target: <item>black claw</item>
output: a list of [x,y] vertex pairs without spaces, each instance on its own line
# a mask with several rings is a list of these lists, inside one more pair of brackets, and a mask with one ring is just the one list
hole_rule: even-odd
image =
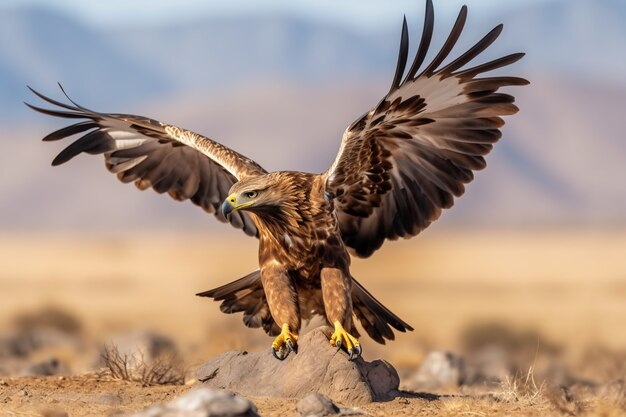
[[272,355],[277,359],[281,361],[285,360],[289,355],[290,350],[287,350],[286,354],[283,356],[278,354],[278,353],[279,352],[272,348]]
[[360,356],[362,352],[362,349],[359,345],[348,351],[350,361],[355,360]]
[[337,353],[340,349],[341,351],[342,345],[342,344],[341,340],[339,340],[336,342],[337,348]]
[[291,339],[288,339],[286,343],[290,351],[293,351],[296,355],[298,352],[298,347],[297,343],[293,343]]

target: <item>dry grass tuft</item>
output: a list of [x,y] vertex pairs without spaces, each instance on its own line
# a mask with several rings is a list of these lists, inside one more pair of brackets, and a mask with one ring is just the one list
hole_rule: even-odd
[[101,356],[104,364],[113,378],[131,381],[140,382],[143,386],[166,385],[185,385],[185,380],[186,370],[181,360],[172,355],[161,355],[148,363],[142,355],[133,355],[121,354],[117,346],[112,344],[104,346]]
[[547,405],[547,400],[545,396],[546,389],[544,383],[537,384],[534,375],[534,368],[531,366],[525,375],[517,375],[505,378],[501,385],[500,390],[490,393],[490,396],[497,401],[508,403],[515,403],[520,406],[524,407],[541,406]]

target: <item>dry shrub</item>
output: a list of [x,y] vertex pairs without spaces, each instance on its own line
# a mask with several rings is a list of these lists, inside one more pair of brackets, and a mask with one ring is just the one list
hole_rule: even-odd
[[145,386],[162,385],[184,385],[186,370],[181,360],[174,355],[162,355],[157,357],[150,361],[146,361],[143,354],[133,355],[121,354],[117,346],[113,344],[104,346],[101,356],[104,364],[113,378],[138,382]]

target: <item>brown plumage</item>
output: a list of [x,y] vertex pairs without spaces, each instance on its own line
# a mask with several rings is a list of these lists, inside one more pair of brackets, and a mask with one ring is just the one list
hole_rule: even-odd
[[245,326],[263,328],[269,335],[277,335],[273,348],[280,360],[297,347],[297,334],[303,321],[319,314],[336,327],[330,343],[347,348],[351,358],[361,353],[354,317],[377,343],[395,339],[393,329],[403,332],[412,328],[376,300],[350,275],[350,253],[367,258],[387,240],[414,236],[429,225],[464,192],[464,185],[473,180],[473,171],[485,168],[485,157],[501,136],[502,116],[518,112],[512,96],[497,92],[500,87],[528,84],[523,78],[499,76],[477,78],[480,74],[518,61],[524,54],[513,54],[469,68],[463,68],[497,38],[503,28],[500,24],[466,52],[441,68],[463,30],[467,12],[465,5],[440,53],[418,74],[431,42],[434,19],[432,1],[427,0],[425,23],[417,53],[407,72],[408,30],[404,20],[397,69],[389,92],[375,107],[352,123],[344,134],[339,152],[331,167],[321,175],[298,172],[267,172],[253,161],[212,140],[189,131],[143,117],[129,115],[97,113],[75,104],[60,103],[33,91],[39,97],[61,109],[30,108],[52,116],[86,120],[51,133],[44,140],[58,140],[77,134],[83,134],[56,157],[52,165],[62,164],[80,153],[104,154],[107,169],[116,174],[121,181],[134,183],[141,189],[151,188],[179,200],[188,200],[259,239],[259,269],[245,277],[215,289],[198,294],[220,300],[223,313],[242,312]]

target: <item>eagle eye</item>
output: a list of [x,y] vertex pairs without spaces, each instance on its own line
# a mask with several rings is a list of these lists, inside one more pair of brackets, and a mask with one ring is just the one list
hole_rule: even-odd
[[252,199],[258,196],[258,191],[247,191],[249,192],[245,192],[244,194],[247,198]]

